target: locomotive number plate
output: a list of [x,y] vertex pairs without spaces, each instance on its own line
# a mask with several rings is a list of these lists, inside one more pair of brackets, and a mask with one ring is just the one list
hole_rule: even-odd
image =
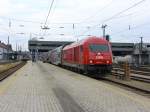
[[103,59],[105,57],[101,56],[96,56],[96,59]]

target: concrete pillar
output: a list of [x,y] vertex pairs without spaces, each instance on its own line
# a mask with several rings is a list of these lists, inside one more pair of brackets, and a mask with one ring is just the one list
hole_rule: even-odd
[[148,62],[150,65],[150,52],[149,54],[149,58],[147,59],[149,59]]
[[142,61],[142,57],[140,53],[139,55],[139,66],[141,66]]

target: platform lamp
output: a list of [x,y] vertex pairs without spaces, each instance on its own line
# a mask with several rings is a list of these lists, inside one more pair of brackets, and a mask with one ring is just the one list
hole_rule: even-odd
[[44,30],[48,30],[51,29],[47,26],[43,26],[43,28],[41,25],[41,29]]
[[106,24],[101,26],[103,33],[103,38],[105,38],[106,37],[105,32],[105,30],[107,26]]

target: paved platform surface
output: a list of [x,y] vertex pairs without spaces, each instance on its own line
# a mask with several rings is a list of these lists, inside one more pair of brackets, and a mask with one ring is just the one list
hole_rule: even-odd
[[136,94],[131,92],[100,81],[81,75],[75,73],[52,65],[40,62],[34,63],[28,62],[25,66],[11,76],[6,79],[0,83],[0,112],[150,112],[150,99]]

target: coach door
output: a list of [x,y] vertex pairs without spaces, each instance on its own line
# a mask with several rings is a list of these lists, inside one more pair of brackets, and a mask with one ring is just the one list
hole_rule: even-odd
[[83,46],[81,44],[79,51],[79,63],[82,64],[83,60]]
[[75,63],[79,63],[79,47],[75,47],[74,50],[74,59]]

